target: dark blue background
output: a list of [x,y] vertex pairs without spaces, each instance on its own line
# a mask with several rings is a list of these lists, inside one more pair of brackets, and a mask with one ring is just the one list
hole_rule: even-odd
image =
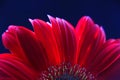
[[[55,17],[60,17],[65,19],[72,23],[75,26],[80,17],[87,15],[91,17],[97,24],[102,25],[105,30],[107,36],[107,40],[109,38],[119,38],[120,36],[120,4],[119,0],[0,0],[0,36],[6,30],[8,26],[12,24],[16,25],[20,25],[25,26],[31,29],[32,29],[32,27],[28,20],[28,18],[33,18],[31,19],[37,18],[44,19],[42,20],[48,21],[47,14],[51,15]],[[0,39],[0,53],[4,52],[8,52],[3,46],[1,40],[1,36]],[[115,80],[118,78],[116,76],[116,78]]]
[[[91,17],[97,24],[102,25],[105,30],[107,36],[107,40],[109,38],[119,38],[120,36],[120,4],[119,0],[58,0],[60,1],[56,0],[0,0],[0,36],[6,30],[8,26],[12,24],[16,25],[20,25],[25,26],[31,29],[32,29],[32,27],[28,20],[28,18],[32,18],[32,19],[36,18],[40,18],[46,21],[48,21],[47,14],[49,14],[55,17],[60,17],[65,19],[72,23],[75,26],[80,17],[87,15]],[[4,52],[8,52],[3,46],[1,40],[1,36],[0,39],[0,53]]]
[[[31,29],[32,29],[32,27],[28,20],[28,18],[32,18],[32,19],[36,18],[40,18],[46,21],[48,21],[47,14],[49,14],[55,17],[60,17],[65,19],[72,23],[75,26],[80,17],[86,15],[90,16],[96,23],[103,26],[106,32],[107,38],[116,38],[120,37],[120,2],[116,0],[79,0],[0,0],[0,36],[6,30],[8,26],[12,24],[16,25],[20,25],[25,26]],[[1,42],[1,37],[0,40],[0,52],[6,52],[6,50],[3,46]]]

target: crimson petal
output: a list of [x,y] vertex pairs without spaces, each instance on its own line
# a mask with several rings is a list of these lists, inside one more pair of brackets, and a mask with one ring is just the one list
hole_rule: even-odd
[[37,74],[36,76],[36,73],[32,70],[33,69],[28,66],[24,64],[23,63],[21,60],[14,56],[10,54],[5,54],[7,53],[3,54],[0,54],[0,79],[3,80],[32,80],[36,79]]
[[56,19],[51,16],[48,16],[50,20],[52,29],[57,43],[57,45],[59,49],[60,54],[62,59],[62,62],[69,62],[73,63],[75,61],[71,59],[73,58],[76,51],[76,44],[75,31],[73,27],[70,23],[63,19],[57,18]]
[[94,73],[99,76],[99,74],[104,73],[104,71],[108,69],[110,67],[120,59],[120,40],[116,40],[110,39],[112,40],[109,40],[103,45],[99,51],[97,56],[95,57],[93,62],[92,63],[90,67],[89,65],[90,70]]
[[89,68],[89,66],[92,62],[93,60],[94,62],[94,57],[96,56],[98,51],[105,42],[106,38],[105,40],[105,34],[102,28],[100,27],[96,24],[94,24],[94,23],[90,17],[86,16],[85,16],[81,18],[78,23],[76,27],[76,31],[77,43],[78,44],[76,58],[75,58],[78,64],[87,68]]
[[16,37],[16,26],[10,25],[12,26],[9,26],[7,31],[3,33],[2,38],[3,45],[8,49],[9,49],[11,53],[12,53],[16,56],[18,56],[23,59],[24,59],[25,62],[27,62],[27,60],[23,54],[21,53],[24,53]]
[[31,31],[23,27],[17,26],[10,26],[7,32],[3,34],[3,42],[4,44],[14,55],[19,57],[29,64],[32,65],[33,68],[37,70],[35,71],[40,71],[46,69],[47,67],[47,63],[46,59],[47,60],[44,56],[45,52],[44,47],[42,45],[37,39],[34,33],[34,32]]
[[107,69],[103,72],[99,74],[98,78],[96,79],[100,80],[104,80],[102,79],[107,80],[120,80],[120,57],[115,61],[117,62],[115,62]]
[[56,65],[60,63],[60,57],[58,51],[57,45],[56,44],[55,39],[53,35],[51,27],[45,22],[41,20],[37,19],[33,20],[30,20],[30,21],[32,24],[34,28],[35,34],[36,35],[38,40],[40,41],[38,42],[41,42],[44,47],[44,48],[46,52],[47,53],[42,53],[45,54],[47,55],[44,57],[48,58],[48,60],[47,65],[48,63],[51,67],[51,65]]

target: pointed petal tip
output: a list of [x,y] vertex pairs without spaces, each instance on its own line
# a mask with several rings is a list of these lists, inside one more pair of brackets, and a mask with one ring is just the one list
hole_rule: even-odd
[[49,19],[53,17],[52,16],[48,14],[47,15],[47,16]]
[[55,18],[50,15],[47,15],[47,16],[51,23],[52,18],[53,19]]
[[32,23],[33,21],[30,17],[28,20]]
[[49,16],[51,15],[47,14],[48,17],[51,17]]

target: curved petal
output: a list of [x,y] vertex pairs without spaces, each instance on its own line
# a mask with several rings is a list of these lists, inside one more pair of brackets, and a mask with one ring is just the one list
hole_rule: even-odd
[[52,29],[56,40],[57,44],[60,54],[62,61],[63,62],[69,62],[74,63],[74,60],[72,58],[74,57],[76,50],[76,42],[75,31],[72,25],[63,19],[57,18],[56,19],[51,16],[48,16],[50,20]]
[[36,73],[32,70],[33,69],[28,66],[22,63],[22,61],[18,59],[19,58],[12,56],[14,55],[8,54],[0,54],[0,79],[3,80],[35,80],[37,76]]
[[104,30],[96,24],[94,24],[94,23],[90,17],[86,16],[85,16],[81,18],[78,23],[76,27],[76,31],[77,43],[78,44],[77,47],[77,53],[75,58],[77,63],[84,67],[89,68],[89,66],[92,62],[93,60],[94,62],[94,57],[96,57],[97,53],[100,48],[105,42],[106,38],[105,40],[106,37],[105,36]]
[[24,54],[24,53],[17,39],[16,34],[16,26],[12,25],[8,27],[8,31],[7,29],[6,32],[3,33],[2,38],[3,45],[8,49],[9,49],[11,53],[12,53],[16,56],[18,56],[18,57],[23,59],[24,61],[28,63],[28,61]]
[[[21,53],[24,53],[20,45],[19,44],[18,40],[17,40],[16,36],[15,32],[16,34],[16,26],[12,26],[14,25],[10,26],[9,25],[8,30],[5,30],[7,31],[3,33],[2,38],[3,45],[8,49],[10,50],[10,52],[17,56],[20,56],[18,57],[24,59],[25,63],[27,60],[23,54]],[[17,53],[17,54],[16,55],[16,53]]]
[[46,58],[48,58],[49,62],[46,62],[50,65],[55,65],[60,64],[60,58],[57,47],[54,36],[53,35],[51,27],[45,22],[41,20],[37,19],[33,20],[30,19],[30,21],[34,28],[35,34],[37,37],[38,40],[40,40],[38,41],[42,43],[46,52]]
[[115,63],[116,63],[116,62],[120,57],[120,40],[115,40],[111,39],[113,40],[108,40],[101,48],[98,53],[98,54],[94,59],[94,60],[91,64],[90,66],[89,64],[89,67],[90,71],[91,71],[97,75],[101,74],[102,72],[103,74],[105,70],[109,68],[109,67]]
[[12,53],[16,56],[22,59],[27,63],[30,63],[28,64],[32,65],[33,68],[37,70],[35,71],[41,71],[47,68],[47,60],[46,62],[47,58],[44,56],[46,56],[45,54],[46,52],[43,46],[42,45],[37,39],[34,33],[34,32],[31,31],[25,28],[18,26],[10,26],[8,29],[8,31],[4,33],[2,37],[3,41],[4,44],[6,48],[8,48],[11,52]]

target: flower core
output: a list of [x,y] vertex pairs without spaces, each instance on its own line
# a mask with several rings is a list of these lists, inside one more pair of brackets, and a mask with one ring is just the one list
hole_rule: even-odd
[[41,73],[40,76],[39,80],[95,80],[94,76],[89,72],[86,72],[88,71],[84,68],[79,66],[81,65],[75,64],[77,65],[72,65],[69,63],[63,63],[63,64],[55,66],[52,66],[48,68],[48,70]]

